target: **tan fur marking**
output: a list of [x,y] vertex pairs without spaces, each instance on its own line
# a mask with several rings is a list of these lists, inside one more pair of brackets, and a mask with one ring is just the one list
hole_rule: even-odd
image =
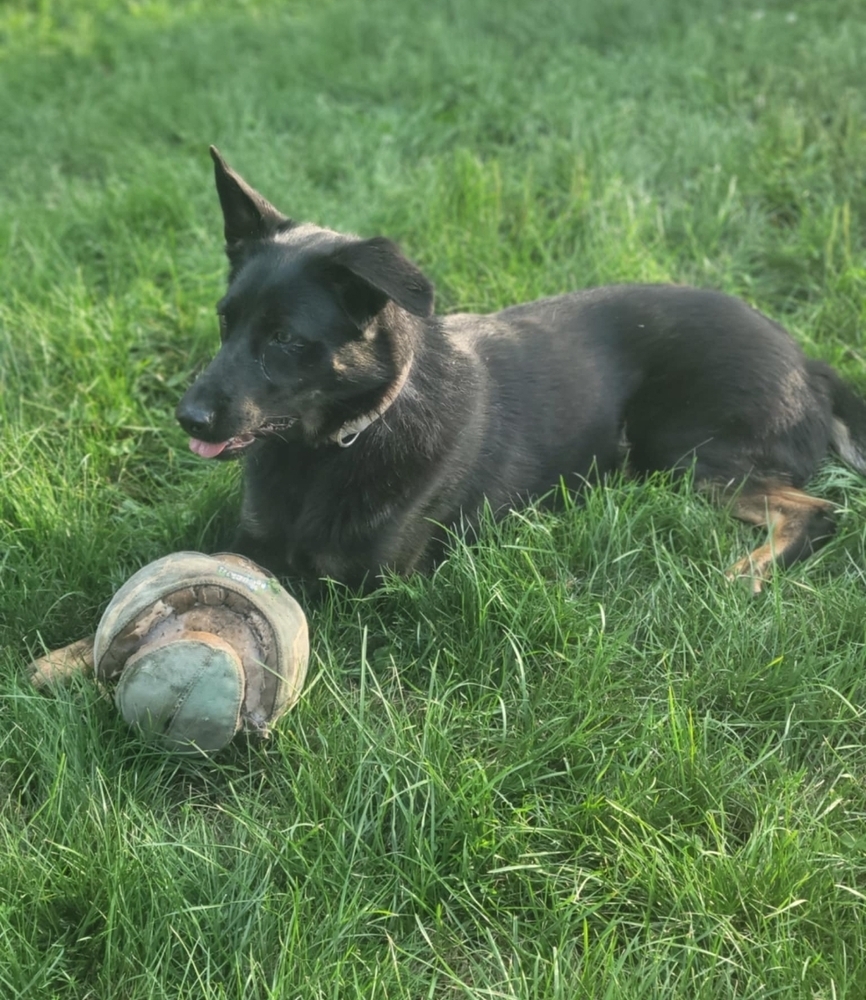
[[807,409],[807,403],[809,399],[808,386],[803,372],[796,368],[790,368],[776,384],[777,396],[777,404],[768,423],[768,429],[783,430],[790,427],[803,417]]
[[812,540],[809,529],[816,514],[828,513],[834,509],[833,503],[813,497],[798,489],[779,484],[751,490],[747,486],[732,500],[731,513],[739,519],[756,526],[767,525],[770,539],[729,569],[725,576],[730,580],[745,578],[750,580],[752,592],[757,595],[771,576],[774,564],[793,554],[794,561],[801,557],[796,553]]
[[831,427],[831,441],[834,448],[842,460],[856,470],[862,473],[866,472],[866,456],[855,444],[852,438],[848,427],[839,418],[834,418]]

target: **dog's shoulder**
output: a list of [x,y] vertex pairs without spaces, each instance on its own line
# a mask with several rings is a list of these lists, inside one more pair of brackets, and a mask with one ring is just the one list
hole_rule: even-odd
[[441,317],[442,331],[455,347],[472,350],[480,341],[507,338],[514,335],[510,325],[496,314],[481,314],[462,312]]

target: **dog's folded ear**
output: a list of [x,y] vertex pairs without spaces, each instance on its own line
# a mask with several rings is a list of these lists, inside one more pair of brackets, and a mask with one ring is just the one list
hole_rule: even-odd
[[396,244],[382,236],[369,239],[349,242],[330,254],[329,261],[340,269],[349,280],[340,281],[346,306],[360,327],[382,309],[388,299],[405,310],[419,317],[429,317],[433,314],[434,292],[432,284],[420,270],[403,255]]
[[291,220],[280,212],[228,166],[215,146],[210,146],[210,153],[214,162],[216,186],[223,214],[226,246],[230,256],[233,249],[240,247],[247,241],[261,239],[273,234],[278,229],[291,225]]

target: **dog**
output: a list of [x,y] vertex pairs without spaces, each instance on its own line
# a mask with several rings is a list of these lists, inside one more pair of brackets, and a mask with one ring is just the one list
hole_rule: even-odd
[[444,554],[450,529],[474,524],[485,503],[499,513],[565,487],[575,490],[627,462],[630,473],[691,470],[696,485],[747,523],[769,527],[770,538],[729,570],[728,578],[746,577],[758,593],[776,565],[788,566],[812,552],[832,534],[834,505],[801,489],[830,451],[866,474],[866,404],[827,364],[807,358],[784,328],[738,299],[710,290],[668,285],[618,285],[578,291],[485,314],[434,315],[432,283],[388,238],[360,238],[287,218],[227,165],[216,148],[211,147],[229,265],[227,292],[217,306],[221,343],[218,353],[178,403],[177,416],[196,454],[209,460],[244,459],[241,523],[231,547],[282,577],[332,578],[355,588],[374,585],[384,572],[428,571]]

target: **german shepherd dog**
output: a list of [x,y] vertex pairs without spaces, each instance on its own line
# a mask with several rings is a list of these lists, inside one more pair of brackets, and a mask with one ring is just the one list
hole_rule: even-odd
[[207,459],[244,458],[244,490],[240,526],[232,547],[280,575],[335,579],[356,587],[375,582],[386,569],[402,574],[429,568],[443,554],[449,529],[472,522],[486,501],[498,513],[565,486],[575,489],[628,461],[629,471],[692,470],[696,484],[745,522],[768,527],[770,539],[730,569],[729,578],[746,577],[758,593],[776,563],[787,566],[813,552],[833,531],[833,505],[801,489],[830,450],[866,474],[866,404],[824,363],[806,358],[785,329],[739,300],[713,291],[662,285],[620,285],[580,291],[508,308],[490,315],[434,316],[432,283],[388,238],[363,239],[289,219],[253,189],[211,147],[229,262],[228,289],[218,306],[220,351],[179,402],[176,413],[195,453]]

